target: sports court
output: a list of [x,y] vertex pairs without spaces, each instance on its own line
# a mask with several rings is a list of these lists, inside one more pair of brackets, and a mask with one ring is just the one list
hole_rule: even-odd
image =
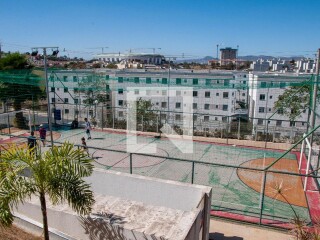
[[[159,139],[152,136],[128,134],[109,130],[92,130],[92,139],[87,141],[90,154],[93,158],[97,167],[136,174],[147,176],[211,186],[213,188],[212,205],[213,214],[221,216],[230,216],[234,215],[259,219],[261,210],[263,220],[276,224],[289,222],[294,216],[294,212],[310,222],[311,218],[306,195],[303,189],[302,177],[291,175],[285,173],[298,173],[298,157],[299,153],[293,152],[288,153],[269,170],[284,172],[282,173],[267,172],[264,195],[262,194],[264,174],[261,170],[283,154],[283,151],[231,145],[176,139],[173,144],[168,138],[163,137]],[[54,139],[58,144],[67,141],[80,145],[82,137],[86,136],[85,131],[81,129],[69,130],[54,131]],[[137,137],[138,143],[144,143],[146,150],[150,144],[156,144],[156,154],[143,154],[145,149],[139,149],[139,153],[132,153],[130,162],[130,155],[127,151],[127,139]],[[19,137],[29,135],[25,133],[20,136],[2,140],[2,144],[18,141],[25,141]],[[182,148],[193,148],[193,153],[181,153]],[[277,189],[280,185],[283,194],[277,194]]]

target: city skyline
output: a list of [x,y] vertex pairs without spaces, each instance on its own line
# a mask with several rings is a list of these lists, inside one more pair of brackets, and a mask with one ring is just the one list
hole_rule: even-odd
[[216,45],[236,48],[239,44],[239,55],[305,56],[313,57],[319,47],[318,42],[320,33],[314,30],[320,28],[320,15],[316,13],[320,5],[319,1],[281,1],[281,5],[276,1],[213,1],[145,1],[147,0],[117,2],[96,0],[92,2],[80,1],[65,1],[43,2],[33,0],[31,1],[1,1],[0,6],[1,22],[2,30],[0,36],[0,41],[3,51],[10,51],[31,52],[31,47],[44,46],[58,46],[62,55],[90,58],[94,55],[103,52],[123,52],[127,51],[156,52],[164,55],[189,56],[193,58],[199,58],[210,55],[216,58]]

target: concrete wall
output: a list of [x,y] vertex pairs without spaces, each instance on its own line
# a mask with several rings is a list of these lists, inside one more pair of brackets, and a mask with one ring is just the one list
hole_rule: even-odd
[[132,175],[118,172],[108,171],[108,175],[104,169],[95,169],[95,170],[91,177],[86,180],[92,184],[92,189],[95,193],[114,196],[135,201],[143,202],[143,203],[167,207],[180,210],[189,211],[196,207],[204,194],[202,186],[192,185],[167,180],[163,180],[134,175],[134,178]]
[[[86,180],[91,184],[95,195],[101,196],[105,195],[114,196],[121,199],[125,202],[132,201],[141,202],[141,204],[137,204],[136,208],[146,205],[155,208],[168,209],[168,211],[183,211],[183,215],[177,221],[178,228],[172,229],[173,233],[169,239],[176,240],[180,239],[197,240],[207,240],[209,235],[211,192],[211,188],[203,186],[187,184],[138,176],[99,169],[95,169],[93,175]],[[81,218],[75,213],[65,204],[54,206],[48,202],[47,204],[48,220],[51,231],[67,237],[65,239],[100,239],[102,236],[104,239],[149,240],[158,240],[168,239],[163,237],[156,230],[149,232],[143,229],[131,227],[124,222],[114,222],[106,215],[102,216],[96,208],[91,216]],[[42,223],[42,218],[39,201],[37,197],[33,197],[31,200],[19,206],[16,212],[22,220],[30,219],[35,222]],[[161,229],[161,215],[166,214],[165,209],[159,217],[156,217],[154,229]],[[125,218],[127,213],[123,212],[124,221],[130,220]],[[100,204],[104,202],[97,202],[97,206]],[[190,218],[185,222],[182,220]],[[112,214],[112,207],[109,212]],[[148,215],[144,219],[148,220]]]

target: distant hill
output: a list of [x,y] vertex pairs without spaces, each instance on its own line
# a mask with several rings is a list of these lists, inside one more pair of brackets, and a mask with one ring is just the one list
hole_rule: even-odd
[[[242,60],[253,61],[255,61],[259,59],[267,60],[274,59],[279,59],[279,58],[283,60],[293,60],[291,59],[297,60],[305,58],[302,56],[283,57],[279,56],[275,57],[274,56],[260,55],[254,56],[256,55],[249,55],[247,56],[239,56],[238,58]],[[198,59],[183,59],[175,61],[177,63],[183,63],[185,62],[190,63],[195,62],[193,63],[198,63],[202,64],[206,63],[210,60],[217,60],[217,58],[214,58],[210,56],[206,56],[206,57]]]

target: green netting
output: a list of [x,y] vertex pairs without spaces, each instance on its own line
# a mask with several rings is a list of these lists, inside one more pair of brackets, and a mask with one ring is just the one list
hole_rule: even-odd
[[[249,83],[248,76],[234,79],[231,73],[223,75],[216,73],[204,73],[196,75],[198,81],[194,81],[195,77],[193,73],[182,77],[183,73],[171,73],[169,82],[166,71],[154,72],[130,72],[128,73],[119,71],[115,72],[91,71],[64,71],[53,69],[48,69],[49,87],[68,87],[68,89],[75,89],[81,91],[91,90],[98,91],[112,91],[121,89],[121,86],[115,86],[124,83],[132,85],[138,84],[146,86],[159,87],[167,86],[176,87],[192,87],[195,89],[242,89],[240,90],[259,88],[283,88],[292,86],[296,86],[314,85],[314,80],[313,75],[293,76],[259,76],[259,83],[255,82]],[[0,71],[0,83],[12,83],[41,86],[45,87],[44,71],[38,70],[20,70]],[[261,80],[266,78],[266,83]],[[125,87],[123,90],[126,91]]]

